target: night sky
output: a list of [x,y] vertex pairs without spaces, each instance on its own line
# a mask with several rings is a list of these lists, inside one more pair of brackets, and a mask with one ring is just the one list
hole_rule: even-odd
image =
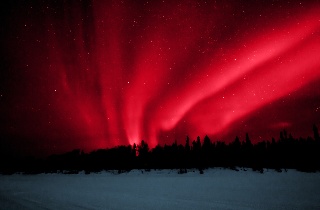
[[320,125],[320,1],[227,1],[168,1],[9,1],[1,6],[0,41],[1,45],[0,80],[0,125],[1,153],[45,155],[64,152],[77,148],[88,150],[138,143],[143,139],[152,147],[158,144],[170,144],[176,140],[183,145],[187,134],[192,141],[199,135],[202,139],[206,134],[214,141],[233,141],[237,134],[244,141],[246,131],[253,142],[278,138],[281,130],[285,129],[295,137],[312,135],[312,124]]

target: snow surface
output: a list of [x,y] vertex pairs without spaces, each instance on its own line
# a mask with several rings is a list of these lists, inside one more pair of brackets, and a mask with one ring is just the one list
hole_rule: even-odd
[[292,170],[280,173],[270,170],[262,174],[249,170],[240,172],[223,169],[208,169],[201,176],[197,170],[184,174],[178,174],[176,170],[147,171],[135,170],[128,173],[119,174],[110,172],[86,175],[83,173],[71,175],[57,174],[21,175],[17,174],[9,176],[0,175],[0,209],[320,209],[320,173],[305,173]]

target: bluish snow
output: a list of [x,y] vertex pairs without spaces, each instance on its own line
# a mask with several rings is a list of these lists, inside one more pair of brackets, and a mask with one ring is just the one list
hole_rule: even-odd
[[22,175],[16,174],[10,176],[0,175],[0,209],[269,209],[320,209],[320,173],[305,173],[292,170],[280,173],[270,170],[262,174],[249,170],[240,172],[224,169],[207,169],[201,176],[197,170],[185,174],[178,174],[176,170],[147,171],[135,170],[128,173],[104,172],[87,175],[83,173],[71,175],[57,174]]

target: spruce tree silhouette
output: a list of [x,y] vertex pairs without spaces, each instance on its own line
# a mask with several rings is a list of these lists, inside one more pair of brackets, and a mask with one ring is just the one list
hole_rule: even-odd
[[132,156],[134,156],[134,157],[138,155],[137,146],[135,142],[132,147]]
[[138,152],[139,162],[140,168],[149,168],[148,160],[148,156],[149,148],[147,143],[143,140],[142,140],[140,144],[139,146],[138,144]]
[[251,139],[250,141],[249,135],[250,134],[246,133],[246,142],[245,143],[246,147],[251,148],[252,146]]
[[206,135],[204,138],[202,148],[205,150],[203,151],[208,151],[209,150],[211,145],[211,141],[209,137]]
[[253,153],[252,155],[253,148],[253,144],[252,144],[248,133],[246,133],[246,140],[244,144],[242,146],[241,154],[242,158],[241,161],[241,165],[245,167],[252,167],[252,159]]
[[238,136],[237,135],[233,143],[232,142],[232,146],[236,149],[240,149],[241,145],[241,144],[240,140]]
[[189,144],[190,141],[189,136],[186,136],[186,140],[185,147],[186,152],[190,152],[190,142]]
[[317,126],[314,124],[313,126],[314,138],[316,141],[320,141],[319,132]]
[[206,135],[204,138],[202,146],[202,156],[201,158],[203,162],[203,167],[205,168],[209,166],[210,164],[210,158],[211,142],[210,138]]
[[201,143],[200,136],[197,136],[196,146],[195,150],[198,151],[200,151],[201,147]]
[[189,136],[186,136],[186,140],[184,150],[184,171],[182,172],[186,172],[186,168],[191,168],[191,154],[190,141]]
[[139,157],[143,157],[147,156],[149,149],[148,145],[143,139],[140,144],[139,146],[138,144],[138,149]]

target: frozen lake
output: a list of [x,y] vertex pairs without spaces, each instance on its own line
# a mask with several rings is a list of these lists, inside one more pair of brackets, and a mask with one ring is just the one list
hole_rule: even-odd
[[128,173],[116,174],[109,172],[86,175],[82,173],[73,175],[55,174],[23,175],[16,174],[9,176],[0,175],[0,209],[320,209],[320,173],[305,173],[292,170],[280,173],[270,170],[262,174],[250,171],[236,171],[221,169],[208,169],[201,176],[198,171],[182,174],[177,174],[177,170],[168,170],[145,172],[134,170]]

